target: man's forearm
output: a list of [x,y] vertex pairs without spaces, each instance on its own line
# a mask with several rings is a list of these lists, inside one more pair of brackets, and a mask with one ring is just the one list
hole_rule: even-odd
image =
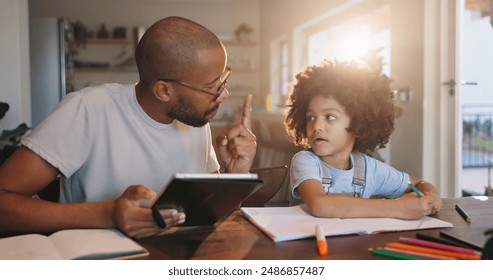
[[113,210],[111,202],[82,203],[74,204],[69,204],[55,203],[11,193],[0,193],[0,232],[17,232],[22,233],[27,232],[48,233],[64,229],[77,228],[89,228],[116,227],[113,218]]

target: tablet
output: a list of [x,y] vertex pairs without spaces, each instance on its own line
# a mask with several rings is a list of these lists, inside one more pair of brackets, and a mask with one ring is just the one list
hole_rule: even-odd
[[221,219],[226,217],[234,211],[238,209],[241,203],[261,187],[263,182],[258,178],[257,174],[232,174],[228,173],[224,174],[212,173],[203,174],[177,173],[170,179],[169,183],[165,186],[160,194],[156,195],[157,199],[151,203],[151,208],[165,209],[168,208],[176,209],[185,213],[186,217],[185,223],[178,226],[211,226]]

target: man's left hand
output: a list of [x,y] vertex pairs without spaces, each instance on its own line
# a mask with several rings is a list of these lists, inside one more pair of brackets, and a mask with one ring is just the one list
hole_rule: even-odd
[[248,94],[245,98],[242,111],[241,119],[241,123],[229,129],[227,135],[219,136],[216,140],[217,151],[220,160],[225,164],[226,172],[229,173],[247,173],[252,166],[256,151],[257,144],[255,135],[251,132],[251,103],[253,96],[252,94]]

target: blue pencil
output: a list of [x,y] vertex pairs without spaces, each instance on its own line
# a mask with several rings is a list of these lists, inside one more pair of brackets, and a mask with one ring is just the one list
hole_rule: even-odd
[[422,197],[423,195],[411,181],[408,181],[408,184],[413,190],[417,195],[418,197]]

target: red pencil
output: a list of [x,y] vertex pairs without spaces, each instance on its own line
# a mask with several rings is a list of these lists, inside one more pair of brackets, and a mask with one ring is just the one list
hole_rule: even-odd
[[465,248],[448,245],[438,243],[434,242],[417,239],[413,238],[401,237],[399,239],[401,242],[413,245],[423,246],[425,247],[443,250],[460,253],[465,254],[476,255],[480,255],[480,253],[474,250]]

